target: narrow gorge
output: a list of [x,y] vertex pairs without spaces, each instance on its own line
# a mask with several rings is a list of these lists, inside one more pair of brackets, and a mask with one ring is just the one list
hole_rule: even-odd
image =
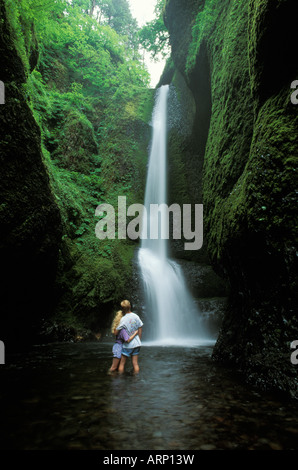
[[[0,343],[6,359],[0,357],[3,388],[0,397],[6,404],[7,433],[0,438],[1,449],[150,449],[232,449],[297,449],[295,423],[297,419],[298,373],[293,344],[298,341],[297,292],[297,243],[298,67],[295,59],[297,0],[156,0],[153,20],[139,27],[128,0],[0,0],[0,79],[6,99],[0,90],[1,161],[0,208],[1,297]],[[120,218],[119,197],[125,197],[126,207],[154,203],[191,207],[194,222],[196,204],[203,209],[202,247],[186,251],[187,233],[166,240],[142,240],[123,236],[120,223],[101,237],[96,236],[96,227],[104,223],[104,215],[96,209],[103,203],[113,208],[116,222]],[[140,377],[111,377],[107,372],[111,356],[111,322],[123,299],[129,299],[144,322]],[[145,60],[146,54],[167,59],[158,83],[153,87]],[[143,429],[134,420],[134,403],[138,412],[145,402]],[[161,96],[165,100],[155,122],[155,104]],[[130,439],[126,447],[122,437],[128,428]],[[183,340],[191,334],[192,344]]]

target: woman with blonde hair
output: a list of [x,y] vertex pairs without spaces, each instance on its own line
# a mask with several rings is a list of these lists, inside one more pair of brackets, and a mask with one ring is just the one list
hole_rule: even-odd
[[[121,307],[124,309],[118,311],[115,316],[112,323],[111,330],[112,334],[116,335],[115,342],[112,349],[113,357],[112,365],[109,372],[113,372],[117,371],[120,362],[123,346],[123,342],[128,343],[133,340],[138,333],[138,330],[136,331],[130,336],[124,328],[118,331],[117,330],[118,325],[119,327],[120,322],[124,315],[127,311],[128,306],[124,303],[123,307],[121,302]],[[130,304],[129,307],[130,310]]]
[[141,340],[143,323],[139,316],[135,313],[131,312],[131,303],[127,300],[123,300],[121,304],[123,315],[118,326],[116,327],[116,331],[120,331],[125,330],[129,336],[133,334],[131,333],[137,332],[136,337],[131,338],[130,341],[124,342],[121,353],[121,359],[118,370],[119,374],[124,372],[124,370],[127,357],[131,357],[134,372],[136,375],[139,371],[138,357],[141,347]]

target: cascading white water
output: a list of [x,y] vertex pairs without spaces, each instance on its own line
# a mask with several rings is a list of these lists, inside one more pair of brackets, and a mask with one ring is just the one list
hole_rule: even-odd
[[162,237],[160,231],[157,239],[150,238],[150,233],[154,233],[162,224],[162,218],[165,214],[160,217],[150,217],[152,204],[166,204],[167,200],[167,105],[169,90],[169,85],[160,87],[157,92],[155,105],[152,119],[153,131],[144,204],[145,208],[143,226],[142,242],[138,257],[143,280],[146,300],[146,308],[150,315],[151,330],[147,336],[148,340],[161,344],[186,345],[192,343],[196,344],[209,339],[202,325],[202,320],[193,298],[189,293],[181,270],[179,265],[168,258],[168,240]]

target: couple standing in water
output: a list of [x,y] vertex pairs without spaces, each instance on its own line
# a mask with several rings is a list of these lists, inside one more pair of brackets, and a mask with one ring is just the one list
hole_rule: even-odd
[[112,324],[112,333],[117,336],[113,348],[113,361],[109,372],[114,372],[118,370],[119,373],[123,373],[126,361],[128,357],[131,357],[134,373],[138,373],[139,371],[138,357],[141,345],[141,339],[143,323],[137,314],[131,312],[131,304],[127,299],[121,302],[122,310],[118,311]]

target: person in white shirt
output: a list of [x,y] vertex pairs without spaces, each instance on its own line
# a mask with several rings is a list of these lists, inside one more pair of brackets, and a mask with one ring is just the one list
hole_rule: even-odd
[[131,311],[131,303],[127,300],[121,301],[121,307],[123,314],[123,316],[116,330],[119,331],[124,328],[130,337],[138,329],[138,333],[129,343],[127,342],[123,343],[121,359],[118,370],[119,374],[124,372],[124,370],[127,357],[131,357],[134,373],[137,374],[140,370],[138,362],[138,358],[141,346],[141,339],[143,323],[139,316]]

